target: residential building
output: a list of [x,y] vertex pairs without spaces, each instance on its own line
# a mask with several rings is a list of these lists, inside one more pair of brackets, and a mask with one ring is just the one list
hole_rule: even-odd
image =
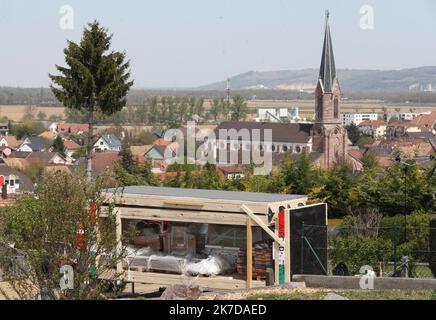
[[39,136],[46,139],[50,141],[54,141],[58,135],[57,133],[53,133],[52,131],[48,130],[43,132],[39,135]]
[[17,139],[15,136],[1,136],[0,139],[0,147],[8,147],[14,149],[18,148],[22,143],[22,141]]
[[218,166],[217,168],[224,176],[227,180],[241,179],[245,177],[245,175],[244,171],[241,167],[232,165],[234,166]]
[[18,151],[29,152],[43,152],[47,151],[50,146],[50,144],[49,140],[39,136],[31,136],[25,138],[22,143],[18,149]]
[[99,138],[94,144],[94,151],[110,151],[117,152],[121,151],[122,147],[122,142],[113,134],[107,134],[109,135],[104,135]]
[[0,123],[0,136],[5,136],[9,135],[9,124],[7,123]]
[[375,121],[379,118],[378,117],[376,113],[342,113],[341,115],[342,121],[342,125],[347,126],[351,125],[353,123],[358,126],[361,122],[366,121]]
[[369,135],[375,138],[381,138],[385,136],[387,126],[385,122],[381,120],[367,120],[362,122],[358,125],[359,131],[363,133],[364,134]]
[[8,197],[24,193],[32,193],[34,190],[34,186],[31,180],[25,175],[19,171],[12,168],[5,164],[0,164],[0,193],[6,192],[6,194]]
[[65,135],[72,135],[77,136],[82,135],[89,132],[89,128],[87,124],[67,123],[62,123],[57,125],[57,129],[56,130],[58,134]]
[[430,132],[436,135],[436,110],[427,114],[422,114],[418,116],[411,120],[407,120],[393,121],[387,124],[387,130],[386,134],[388,138],[396,137],[400,137],[408,133],[417,132],[415,133],[422,132]]
[[72,157],[74,153],[80,150],[81,148],[81,146],[74,141],[72,140],[65,140],[63,142],[65,149],[65,153],[68,157]]

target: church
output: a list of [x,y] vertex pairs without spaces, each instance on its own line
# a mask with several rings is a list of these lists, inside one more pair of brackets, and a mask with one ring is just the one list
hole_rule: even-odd
[[[311,123],[280,123],[237,121],[239,122],[223,122],[214,130],[217,137],[220,130],[235,130],[248,129],[252,139],[254,130],[272,130],[272,143],[269,150],[273,155],[273,161],[277,162],[287,157],[296,158],[305,151],[315,164],[323,168],[332,168],[338,165],[348,164],[355,170],[362,170],[362,165],[359,160],[353,157],[349,150],[350,143],[346,129],[342,126],[340,118],[341,114],[341,91],[339,81],[337,77],[329,21],[329,15],[327,11],[326,16],[324,40],[319,76],[315,93],[315,121]],[[225,150],[229,147],[229,141],[218,138],[216,145],[218,152]],[[242,150],[249,142],[239,138],[235,146],[230,145],[230,148],[235,148]]]

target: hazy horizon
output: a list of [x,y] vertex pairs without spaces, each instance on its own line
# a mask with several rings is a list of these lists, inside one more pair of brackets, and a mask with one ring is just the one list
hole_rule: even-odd
[[[436,2],[429,0],[410,1],[402,0],[388,0],[381,2],[374,0],[314,0],[305,2],[277,0],[268,1],[228,0],[206,2],[199,0],[174,1],[166,0],[157,2],[133,0],[121,2],[112,0],[87,2],[83,0],[48,0],[43,3],[20,0],[0,0],[0,38],[3,44],[0,53],[0,87],[40,88],[49,86],[48,73],[53,73],[55,64],[64,65],[63,52],[67,39],[78,42],[85,24],[97,19],[114,34],[113,49],[125,51],[131,61],[132,73],[136,89],[189,89],[224,80],[229,77],[253,71],[272,71],[318,69],[322,46],[325,8],[331,11],[331,29],[337,69],[376,70],[397,70],[436,65],[436,43],[434,39],[436,27]],[[58,11],[65,4],[71,5],[74,10],[74,30],[64,30],[59,27],[59,21],[63,15]],[[374,30],[363,30],[359,24],[362,15],[359,11],[362,5],[371,5],[374,9]]]

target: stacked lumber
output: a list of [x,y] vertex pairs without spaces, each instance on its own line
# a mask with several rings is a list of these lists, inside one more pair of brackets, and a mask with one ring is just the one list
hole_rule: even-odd
[[182,274],[185,269],[186,264],[186,260],[184,257],[166,256],[159,256],[150,256],[148,263],[148,269],[152,271],[157,271],[164,272],[175,273]]
[[[272,248],[268,244],[261,243],[254,244],[253,255],[253,279],[266,279],[266,270],[269,268],[273,268],[274,264],[272,257]],[[247,263],[245,250],[240,250],[238,254],[237,266],[237,270],[238,274],[245,276],[247,271],[246,265]]]

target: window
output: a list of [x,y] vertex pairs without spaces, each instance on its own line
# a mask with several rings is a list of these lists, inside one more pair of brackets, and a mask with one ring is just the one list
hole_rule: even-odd
[[322,113],[323,105],[323,97],[321,96],[318,97],[317,110],[317,119],[322,119],[322,115],[323,111]]
[[288,150],[288,146],[284,145],[282,148],[283,152],[287,152]]
[[338,97],[335,97],[334,100],[334,118],[338,118],[339,116],[339,101]]
[[301,147],[299,146],[296,147],[296,152],[299,153],[301,152]]

